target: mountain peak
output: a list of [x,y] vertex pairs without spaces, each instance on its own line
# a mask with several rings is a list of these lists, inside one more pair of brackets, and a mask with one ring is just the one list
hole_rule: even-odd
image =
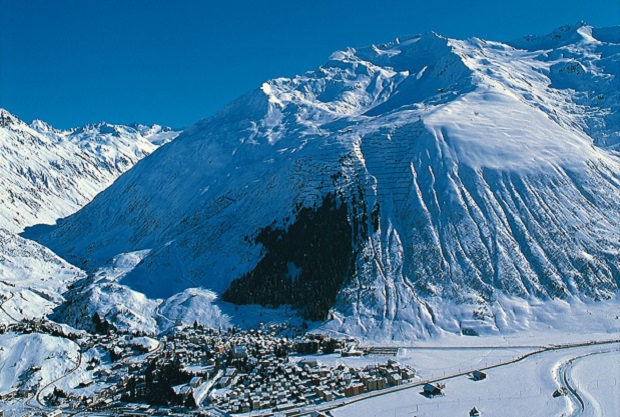
[[423,61],[435,60],[444,55],[452,52],[449,42],[450,40],[434,32],[427,32],[423,34],[413,35],[398,38],[387,43],[375,44],[359,48],[348,48],[342,51],[338,51],[332,54],[324,66],[334,66],[336,62],[341,61],[345,62],[358,61],[366,62],[376,66],[392,68],[395,71],[416,71],[420,66]]
[[24,124],[19,118],[11,113],[7,110],[2,108],[0,108],[0,127],[4,127],[9,128]]
[[[186,130],[181,137],[144,160],[83,209],[37,238],[71,261],[91,270],[119,254],[149,249],[148,255],[119,283],[152,297],[167,297],[191,287],[203,287],[224,295],[228,301],[269,305],[292,304],[315,319],[335,310],[339,326],[386,332],[403,327],[403,336],[428,334],[430,327],[459,332],[460,323],[484,321],[490,327],[506,326],[499,305],[492,314],[492,303],[504,296],[537,301],[574,296],[609,298],[618,291],[620,202],[620,160],[605,145],[618,144],[617,113],[613,49],[607,55],[591,53],[596,42],[586,40],[593,28],[580,24],[528,41],[528,46],[561,48],[553,53],[530,53],[496,42],[449,39],[435,33],[400,38],[389,43],[335,52],[322,67],[295,77],[274,79]],[[574,42],[570,57],[560,44]]]
[[30,127],[36,131],[46,134],[47,133],[55,134],[59,134],[62,132],[59,130],[54,128],[54,127],[47,123],[41,120],[37,119],[35,119],[30,123]]
[[[612,28],[594,28],[583,21],[573,24],[568,24],[560,27],[548,34],[544,35],[529,35],[507,43],[516,48],[534,51],[535,50],[545,50],[556,49],[564,46],[583,43],[614,42],[613,37],[608,36],[607,32],[613,32]],[[616,38],[615,43],[619,42]]]
[[0,176],[0,205],[4,208],[0,213],[0,228],[16,231],[26,226],[38,223],[53,223],[59,218],[73,213],[139,160],[152,152],[160,145],[175,138],[178,132],[156,130],[147,135],[141,135],[132,128],[101,123],[85,126],[76,130],[58,130],[42,120],[34,120],[30,126],[5,109],[0,109]]
[[118,130],[119,126],[110,124],[104,121],[100,122],[94,123],[89,123],[77,128],[73,132],[73,134],[78,135],[84,133],[88,133],[111,134],[119,136]]

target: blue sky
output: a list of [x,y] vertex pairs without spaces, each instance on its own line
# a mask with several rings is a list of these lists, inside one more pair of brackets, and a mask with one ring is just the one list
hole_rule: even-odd
[[213,1],[113,0],[0,0],[0,105],[27,121],[38,117],[61,129],[104,120],[111,123],[157,123],[181,128],[212,114],[236,97],[258,86],[267,79],[298,74],[320,66],[333,51],[350,46],[360,46],[388,41],[399,36],[433,30],[448,37],[465,38],[473,36],[502,41],[529,34],[545,34],[562,25],[583,20],[594,26],[620,25],[620,2],[616,0],[523,0],[516,2],[461,0],[406,1],[330,0],[295,1],[287,0],[248,1],[244,0]]

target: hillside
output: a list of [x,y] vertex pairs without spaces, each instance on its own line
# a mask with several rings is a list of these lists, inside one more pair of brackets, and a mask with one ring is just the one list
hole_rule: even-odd
[[89,125],[70,130],[58,130],[38,119],[28,125],[4,109],[0,109],[0,153],[4,156],[0,162],[0,203],[4,208],[0,214],[0,227],[17,232],[28,226],[40,223],[53,224],[56,219],[70,215],[87,203],[97,194],[138,161],[178,135],[176,131],[156,125],[152,126],[136,125],[132,126],[112,125],[104,123]]
[[73,282],[86,276],[82,270],[71,265],[37,242],[20,237],[17,233],[25,227],[40,223],[53,224],[58,218],[70,215],[86,204],[98,193],[139,160],[175,137],[180,133],[157,125],[151,126],[137,125],[125,126],[102,123],[69,130],[57,130],[39,119],[27,124],[4,109],[0,109],[0,202],[2,208],[0,212],[0,324],[51,314],[54,308],[64,301],[63,294]]
[[26,232],[76,266],[92,272],[122,253],[150,251],[119,283],[152,298],[166,298],[195,286],[212,290],[230,302],[271,306],[291,304],[308,319],[332,319],[326,326],[386,338],[424,337],[442,332],[508,332],[539,319],[531,306],[563,299],[570,303],[616,299],[620,277],[620,213],[619,104],[620,28],[595,28],[579,23],[540,37],[527,37],[507,44],[476,39],[455,40],[433,33],[398,39],[390,43],[335,52],[322,67],[296,77],[271,80],[185,131],[173,142],[141,161],[80,211],[48,230]]

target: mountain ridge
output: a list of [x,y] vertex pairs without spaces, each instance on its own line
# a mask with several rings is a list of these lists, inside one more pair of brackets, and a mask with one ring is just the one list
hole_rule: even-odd
[[[454,323],[455,311],[483,328],[498,329],[496,302],[508,296],[534,301],[580,297],[599,300],[616,298],[619,283],[620,163],[616,150],[620,139],[617,122],[619,44],[595,39],[596,30],[581,24],[570,27],[551,49],[530,50],[474,38],[462,41],[429,34],[387,44],[335,52],[321,68],[293,78],[272,80],[228,105],[221,112],[190,127],[173,142],[139,163],[78,213],[60,222],[57,228],[36,238],[69,261],[92,272],[116,255],[145,249],[151,252],[119,282],[154,298],[168,297],[188,288],[203,287],[223,294],[243,277],[253,276],[257,288],[273,279],[256,268],[276,273],[281,282],[312,286],[311,262],[272,250],[259,237],[270,229],[284,238],[293,230],[321,230],[317,215],[332,194],[335,208],[344,206],[351,232],[352,269],[339,273],[336,300],[314,317],[333,317],[332,325],[369,332],[398,325],[407,329],[399,337],[428,335],[429,328],[456,330],[464,326]],[[278,305],[283,298],[276,290],[260,300],[242,284],[238,301]],[[327,249],[314,257],[320,270],[331,271]],[[316,300],[292,301],[302,313],[311,309]],[[313,239],[299,231],[302,242]]]
[[40,119],[28,124],[4,109],[0,109],[0,203],[2,207],[0,214],[0,323],[13,322],[25,318],[39,317],[50,314],[65,301],[63,295],[74,282],[86,277],[84,271],[67,263],[46,247],[17,235],[23,228],[42,222],[53,224],[58,218],[70,215],[86,204],[97,194],[137,161],[176,136],[178,132],[157,125],[131,127],[99,123],[68,130],[58,130]]
[[88,202],[115,179],[139,160],[175,137],[179,133],[156,125],[139,129],[127,126],[109,124],[102,122],[68,130],[59,130],[40,120],[35,120],[29,125],[6,110],[0,109],[4,126],[0,126],[0,148],[5,156],[0,164],[0,188],[1,202],[5,207],[1,215],[0,226],[18,233],[23,227],[42,222],[54,223],[57,218],[68,216]]

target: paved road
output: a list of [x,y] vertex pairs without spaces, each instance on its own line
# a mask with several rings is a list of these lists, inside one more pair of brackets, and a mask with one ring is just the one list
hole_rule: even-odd
[[[480,367],[449,375],[415,382],[376,391],[369,392],[353,397],[344,398],[334,401],[321,404],[315,407],[304,407],[289,416],[306,416],[315,411],[327,411],[371,398],[399,391],[420,387],[427,383],[436,383],[471,374],[475,369],[484,371],[510,365],[522,361],[527,358],[547,352],[552,351],[564,350],[588,346],[599,346],[619,344],[620,338],[606,341],[575,343],[542,347],[538,346],[532,351],[510,360],[497,364],[480,368]],[[573,358],[566,363],[566,367],[560,369],[560,376],[567,389],[572,400],[578,405],[575,416],[581,415],[585,408],[585,402],[571,381],[567,371],[571,362],[583,357],[605,352],[595,352]],[[26,406],[33,408],[46,408],[40,398],[43,391],[50,386],[78,369],[82,360],[82,354],[80,349],[77,364],[65,374],[46,385],[38,391],[36,395],[26,401]],[[494,346],[490,347],[452,346],[443,349],[497,349],[502,348],[506,349],[525,348],[524,346]],[[251,413],[255,416],[274,413],[270,409]],[[147,356],[155,355],[163,347],[161,343]],[[35,407],[30,403],[35,399],[40,404]],[[427,347],[419,347],[419,349],[431,349]]]
[[[50,386],[54,384],[64,378],[65,378],[77,370],[80,366],[82,362],[82,355],[81,348],[78,344],[78,359],[75,365],[64,374],[61,376],[50,382],[37,391],[37,393],[30,398],[25,402],[25,405],[31,408],[36,408],[43,409],[48,408],[41,398],[42,392]],[[35,398],[38,404],[37,406],[33,406],[32,402]]]

